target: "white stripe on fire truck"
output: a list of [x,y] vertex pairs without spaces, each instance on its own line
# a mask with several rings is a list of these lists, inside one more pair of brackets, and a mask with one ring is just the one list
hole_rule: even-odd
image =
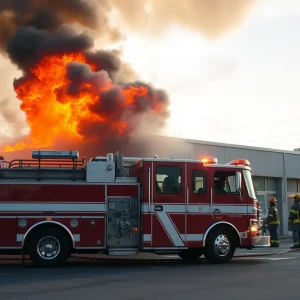
[[[0,203],[0,211],[13,211],[11,212],[20,211],[24,212],[33,211],[51,211],[49,212],[58,211],[79,212],[90,211],[105,211],[106,204],[100,203],[13,203],[9,202],[7,203]],[[219,209],[221,213],[232,214],[245,214],[250,213],[255,214],[256,210],[255,206],[249,206],[245,205],[241,206],[229,205],[214,205],[211,209]],[[163,212],[168,213],[180,213],[186,211],[186,205],[182,204],[182,205],[171,204],[165,205],[163,203]],[[188,212],[193,213],[210,213],[210,205],[203,204],[191,205],[191,203],[188,207]],[[142,204],[141,208],[142,212],[148,212],[148,204]]]
[[180,234],[181,239],[184,241],[202,241],[204,236],[204,234]]
[[158,212],[156,212],[157,215],[159,220],[162,224],[166,232],[170,237],[174,244],[174,246],[179,246],[177,247],[184,246],[184,244],[177,231],[174,225],[170,219],[166,212],[162,211]]
[[18,242],[22,242],[23,238],[24,238],[24,234],[17,234],[16,237],[16,241]]
[[[170,204],[164,205],[166,204],[157,204],[157,206],[162,206],[163,208],[162,212],[167,213],[182,213],[188,211],[186,212],[193,213],[197,213],[201,214],[206,213],[210,213],[210,205],[204,204],[195,204],[197,205],[192,204],[188,205],[188,210],[186,206],[187,205],[181,204],[183,205]],[[220,209],[220,213],[233,214],[256,214],[256,209],[254,206],[248,205],[242,205],[237,206],[233,205],[213,205],[212,210],[216,209]],[[149,212],[149,205],[147,204],[142,204],[141,209],[142,212]],[[155,211],[154,208],[155,204],[152,204],[152,208],[153,207],[151,211],[157,213],[161,211]]]
[[[181,237],[183,241],[202,241],[204,237],[204,234],[180,234],[180,238]],[[242,238],[247,238],[248,234],[247,232],[241,232],[239,233],[241,237]]]
[[[17,234],[16,237],[16,241],[18,242],[22,242],[25,235],[26,234]],[[76,242],[80,242],[80,234],[73,234],[74,241]]]
[[[204,234],[180,234],[180,238],[184,241],[202,241],[204,236]],[[152,240],[152,235],[150,234],[144,234],[143,237],[143,241],[146,242],[151,242]]]
[[146,242],[151,242],[152,240],[152,235],[150,234],[143,234],[143,241]]
[[82,212],[86,211],[90,212],[95,211],[105,211],[105,204],[96,203],[90,204],[92,203],[0,203],[0,211],[11,212],[32,212],[36,211],[41,212],[61,212],[59,211],[68,212]]

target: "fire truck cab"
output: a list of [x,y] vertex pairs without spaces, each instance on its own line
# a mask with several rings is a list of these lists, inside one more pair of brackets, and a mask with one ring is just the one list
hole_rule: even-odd
[[32,160],[14,160],[0,168],[0,249],[4,252],[29,254],[34,263],[43,266],[56,266],[62,263],[73,253],[103,253],[107,255],[136,255],[142,252],[150,252],[161,255],[168,254],[177,254],[184,260],[190,262],[197,261],[203,254],[210,263],[221,263],[230,261],[237,248],[270,247],[270,237],[261,235],[262,221],[260,217],[260,208],[253,186],[249,161],[244,159],[233,160],[227,164],[218,164],[217,158],[207,157],[196,160],[187,159],[143,158],[125,157],[119,152],[105,156],[79,160],[78,151],[37,151],[32,152]]

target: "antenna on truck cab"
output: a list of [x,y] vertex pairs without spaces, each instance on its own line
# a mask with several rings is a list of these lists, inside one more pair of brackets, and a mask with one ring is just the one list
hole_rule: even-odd
[[7,163],[2,155],[1,157],[0,155],[0,168],[7,168]]
[[116,176],[120,175],[120,174],[123,169],[123,154],[121,152],[117,151],[115,154],[115,158],[116,172]]

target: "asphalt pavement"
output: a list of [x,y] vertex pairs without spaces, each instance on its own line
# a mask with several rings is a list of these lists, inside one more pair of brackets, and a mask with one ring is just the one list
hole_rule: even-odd
[[246,300],[255,298],[261,300],[295,298],[299,295],[300,250],[290,251],[291,241],[281,242],[281,248],[253,250],[238,250],[233,260],[229,264],[215,265],[210,264],[203,258],[194,264],[186,264],[176,256],[160,256],[149,254],[142,254],[132,258],[115,258],[103,256],[87,255],[73,255],[62,268],[46,269],[34,268],[29,259],[23,267],[18,259],[4,255],[0,261],[0,300],[27,299],[31,300],[90,299],[145,300],[152,299],[175,300],[184,298],[195,299],[208,298],[213,299]]

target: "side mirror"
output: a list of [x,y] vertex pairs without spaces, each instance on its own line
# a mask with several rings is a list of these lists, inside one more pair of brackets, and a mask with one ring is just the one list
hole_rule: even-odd
[[237,171],[236,174],[236,189],[239,193],[241,201],[242,199],[241,195],[242,189],[242,179],[241,172]]

